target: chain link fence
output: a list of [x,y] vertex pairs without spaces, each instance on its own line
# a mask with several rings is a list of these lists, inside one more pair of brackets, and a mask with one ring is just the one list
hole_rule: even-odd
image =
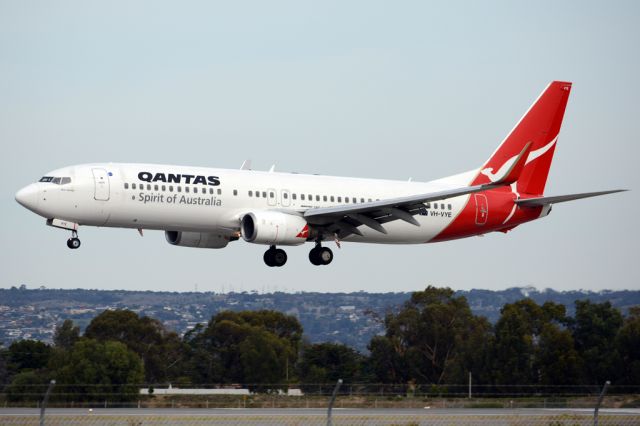
[[[123,413],[115,408],[111,414],[100,411],[88,412],[83,414],[53,411],[49,412],[44,423],[48,426],[70,426],[74,425],[105,426],[182,425],[188,426],[213,425],[288,425],[293,426],[320,425],[324,426],[328,424],[326,412],[285,410],[277,409],[270,413],[262,411],[254,413],[250,410],[239,412],[228,412],[198,413],[190,412],[182,414],[173,410],[167,413]],[[494,410],[484,413],[480,410],[471,410],[467,413],[458,411],[446,412],[436,411],[420,413],[392,410],[364,411],[360,410],[334,411],[332,418],[332,426],[367,426],[382,425],[405,426],[493,425],[524,426],[563,426],[594,425],[593,412],[566,412],[556,413],[530,409],[522,410],[498,412]],[[598,425],[627,426],[640,425],[640,413],[632,413],[620,411],[613,413],[601,413],[598,419]],[[40,425],[39,416],[35,414],[19,413],[9,413],[0,409],[0,424],[10,426]]]
[[[10,394],[0,394],[0,425],[252,425],[389,425],[406,426],[429,425],[542,425],[550,426],[599,425],[640,425],[640,398],[635,387],[610,387],[606,397],[603,388],[578,386],[551,387],[525,386],[490,387],[454,385],[414,385],[360,384],[238,385],[210,385],[193,389],[175,386],[127,384],[108,389],[100,385],[52,385],[30,385]],[[51,391],[46,414],[42,408],[47,402],[47,388]]]

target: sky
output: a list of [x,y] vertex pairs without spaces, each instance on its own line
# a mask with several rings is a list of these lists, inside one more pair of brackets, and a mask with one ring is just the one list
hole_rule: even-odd
[[[640,284],[639,233],[636,215],[639,211],[640,107],[640,3],[636,1],[491,1],[477,2],[289,1],[186,2],[140,1],[0,1],[0,146],[4,165],[0,170],[0,209],[3,224],[0,287],[129,289],[179,291],[365,291],[386,292],[419,290],[431,285],[465,289],[498,289],[528,285],[559,290],[638,289]],[[238,241],[219,251],[169,246],[160,231],[147,231],[142,239],[135,230],[81,228],[82,248],[73,251],[66,248],[67,232],[45,226],[45,220],[15,203],[14,192],[56,168],[90,162],[141,162],[234,168],[251,158],[254,168],[330,175],[425,181],[480,167],[538,95],[552,79],[574,82],[546,190],[547,195],[625,188],[631,192],[556,205],[549,217],[521,226],[506,235],[500,233],[437,244],[396,246],[343,243],[330,267],[315,267],[307,260],[309,245],[288,248],[289,262],[282,268],[267,268],[261,259],[265,247]]]

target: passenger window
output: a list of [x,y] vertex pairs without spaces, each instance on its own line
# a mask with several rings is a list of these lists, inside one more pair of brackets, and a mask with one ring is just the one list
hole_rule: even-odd
[[334,196],[330,196],[330,201],[333,202],[334,202]]
[[258,191],[257,190],[255,194],[258,199],[260,196],[260,192]]
[[436,203],[434,203],[433,207],[434,209],[438,209],[438,204]]
[[154,185],[154,190],[156,191],[160,190],[159,189],[158,185]]
[[[217,188],[217,194],[220,195],[221,195],[221,189],[219,188]],[[264,192],[263,195],[265,195]]]
[[361,198],[360,202],[363,203],[365,202],[365,199],[363,198]]
[[305,199],[305,194],[301,194],[301,200],[304,201]]
[[187,193],[191,192],[190,191],[189,187],[185,187],[185,192]]
[[369,197],[368,202],[372,202],[372,199],[370,198]]
[[342,198],[343,197],[339,196],[338,195],[337,200],[340,204],[342,202]]
[[162,185],[161,188],[163,192],[166,191],[166,186],[164,185]]
[[320,201],[320,196],[318,195],[316,195],[316,201],[320,202],[318,201]]
[[149,192],[152,188],[151,184],[147,184],[147,189]]
[[193,193],[198,193],[198,187],[193,187]]
[[452,210],[452,205],[450,204],[448,204],[448,210]]
[[286,192],[283,193],[283,198],[286,199],[288,199],[288,193]]
[[293,193],[292,195],[292,199],[295,200],[297,199],[296,193]]
[[178,193],[182,192],[182,187],[178,186],[176,188]]
[[233,191],[233,195],[236,196],[237,196],[238,192],[235,188]]
[[129,184],[128,183],[124,183],[124,189],[128,189],[129,188]]
[[270,198],[274,198],[275,197],[275,193],[274,192],[270,192],[269,194]]
[[168,189],[169,187],[169,192],[173,192],[173,187],[174,186],[170,185],[169,185]]
[[251,197],[253,196],[253,191],[249,190],[251,191],[248,191],[248,196]]
[[445,205],[443,204],[441,204],[441,209],[444,210],[445,209]]
[[327,197],[325,194],[323,197],[323,201],[326,202],[327,201]]
[[357,203],[357,200],[354,196],[352,199],[352,203]]
[[262,197],[265,198],[267,198],[267,192],[265,191],[262,192]]

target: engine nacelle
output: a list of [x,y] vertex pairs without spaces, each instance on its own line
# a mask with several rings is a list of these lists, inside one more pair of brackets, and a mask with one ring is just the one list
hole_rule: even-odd
[[173,245],[180,246],[202,248],[212,248],[217,249],[224,248],[230,241],[229,237],[215,233],[184,232],[180,231],[165,231],[165,237],[168,243]]
[[258,244],[279,245],[299,245],[304,243],[309,236],[309,227],[306,221],[303,217],[279,212],[269,211],[250,212],[242,217],[241,224],[241,235],[245,241]]

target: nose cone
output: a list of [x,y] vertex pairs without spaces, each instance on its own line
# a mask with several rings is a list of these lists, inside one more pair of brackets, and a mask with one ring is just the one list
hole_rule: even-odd
[[31,184],[21,189],[15,194],[15,198],[17,202],[26,208],[33,211],[37,208],[37,206],[39,195],[39,190],[36,184]]

